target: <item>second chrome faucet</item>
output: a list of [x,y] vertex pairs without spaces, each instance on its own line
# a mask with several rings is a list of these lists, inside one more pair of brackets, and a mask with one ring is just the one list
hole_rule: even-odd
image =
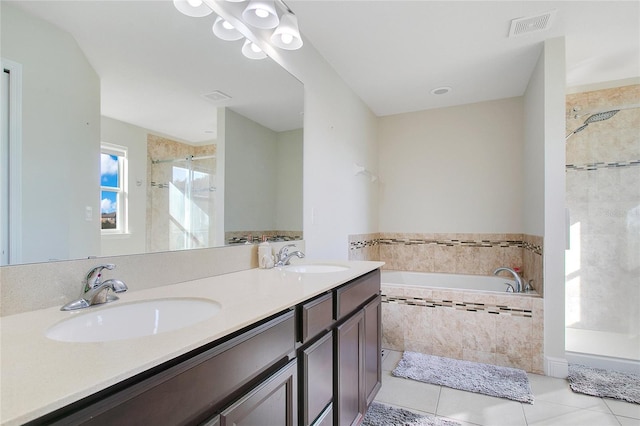
[[290,259],[295,256],[299,258],[303,258],[305,257],[304,253],[298,250],[293,251],[289,252],[289,247],[296,247],[295,244],[289,244],[282,247],[278,253],[276,257],[277,257],[275,265],[276,267],[289,265]]

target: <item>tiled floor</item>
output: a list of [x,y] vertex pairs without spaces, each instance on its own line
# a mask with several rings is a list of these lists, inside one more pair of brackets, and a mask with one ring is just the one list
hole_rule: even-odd
[[385,350],[383,361],[383,385],[376,398],[378,402],[407,409],[419,413],[426,413],[457,421],[464,426],[476,425],[489,426],[520,426],[543,425],[566,426],[570,425],[583,426],[640,426],[640,405],[614,400],[594,397],[571,392],[567,380],[532,374],[528,374],[535,401],[533,405],[443,387],[391,376],[391,372],[400,360],[402,352]]

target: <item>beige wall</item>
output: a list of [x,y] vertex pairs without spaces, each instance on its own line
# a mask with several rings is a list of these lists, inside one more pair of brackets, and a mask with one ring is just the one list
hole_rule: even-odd
[[511,98],[502,100],[382,117],[379,121],[380,203],[380,232],[457,233],[520,233],[523,229],[523,199],[525,195],[523,184],[523,98]]

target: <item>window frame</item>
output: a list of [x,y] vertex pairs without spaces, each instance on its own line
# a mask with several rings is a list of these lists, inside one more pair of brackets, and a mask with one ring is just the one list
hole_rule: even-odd
[[[116,193],[116,228],[108,229],[102,229],[102,221],[100,221],[100,228],[102,236],[129,234],[128,205],[128,147],[102,142],[100,148],[100,154],[112,155],[118,157],[118,187],[102,186],[102,172],[100,175],[100,199],[102,202],[102,192],[111,192]],[[102,217],[102,210],[100,207],[100,217]]]

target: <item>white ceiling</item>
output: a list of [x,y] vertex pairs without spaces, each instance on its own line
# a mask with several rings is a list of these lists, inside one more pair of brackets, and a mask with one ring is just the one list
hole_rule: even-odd
[[[214,14],[201,18],[190,18],[178,12],[171,1],[94,1],[22,0],[11,3],[64,29],[74,37],[101,80],[101,114],[191,143],[201,143],[215,138],[217,130],[216,110],[218,106],[227,106],[276,132],[303,127],[303,85],[270,59],[256,61],[245,58],[241,53],[242,41],[229,42],[220,40],[210,30],[215,18]],[[231,96],[228,101],[214,103],[202,97],[217,90]]]
[[[326,59],[346,82],[378,116],[519,96],[523,94],[545,39],[566,36],[567,86],[591,84],[640,76],[640,1],[390,1],[337,1],[293,0],[287,2],[297,15],[302,33]],[[548,30],[508,38],[511,19],[537,15],[555,8],[556,14]],[[449,94],[437,96],[430,93],[433,88],[448,86],[453,89]]]
[[[372,110],[380,116],[523,95],[544,39],[566,36],[567,86],[575,86],[640,76],[640,1],[514,1],[286,0],[298,17],[304,41],[313,45]],[[189,18],[176,11],[171,1],[56,1],[22,1],[13,3],[60,26],[74,36],[101,78],[102,114],[196,144],[211,139],[216,129],[215,111],[217,106],[228,106],[264,125],[278,131],[301,127],[303,102],[301,84],[271,60],[252,61],[240,54],[242,41],[226,42],[217,39],[210,30],[216,15],[200,18]],[[508,38],[511,19],[540,14],[550,10],[557,10],[549,30]],[[215,104],[201,96],[219,89],[231,96],[231,100]],[[445,95],[431,95],[430,90],[449,85],[453,90]]]

